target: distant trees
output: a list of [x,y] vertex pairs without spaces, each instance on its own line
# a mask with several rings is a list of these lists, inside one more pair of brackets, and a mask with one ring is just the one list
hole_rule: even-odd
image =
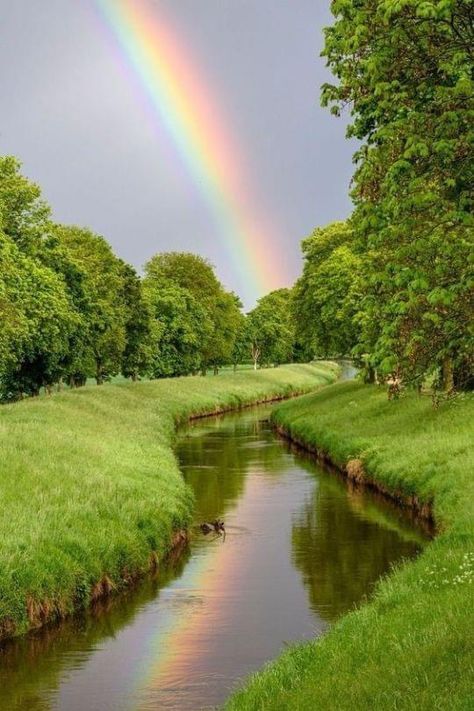
[[157,377],[216,372],[224,365],[249,361],[257,348],[256,364],[277,364],[292,357],[293,342],[289,290],[280,290],[263,298],[247,318],[243,313],[239,297],[225,289],[206,260],[194,254],[172,252],[155,255],[146,265],[143,279],[130,266],[116,256],[104,238],[85,228],[56,224],[52,221],[50,209],[42,198],[40,188],[22,175],[18,160],[0,156],[0,401],[38,395],[42,387],[49,391],[53,385],[79,387],[92,377],[100,384],[118,374],[136,380],[142,376]]
[[201,372],[205,373],[210,366],[216,370],[223,364],[230,362],[237,330],[240,320],[240,303],[233,293],[227,292],[215,276],[212,266],[203,258],[190,253],[171,252],[155,255],[145,267],[144,289],[155,325],[155,339],[151,369],[153,377],[170,376]]
[[295,337],[291,309],[291,289],[279,289],[269,293],[258,301],[257,306],[247,315],[246,332],[246,338],[250,345],[250,351],[255,370],[260,364],[267,365],[271,363],[277,365],[292,360]]

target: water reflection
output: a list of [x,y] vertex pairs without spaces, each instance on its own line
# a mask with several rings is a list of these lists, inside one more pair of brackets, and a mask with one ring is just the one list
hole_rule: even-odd
[[371,593],[377,580],[389,570],[392,563],[402,558],[412,557],[424,539],[421,533],[410,527],[407,520],[402,519],[390,504],[379,500],[377,504],[359,488],[341,483],[334,474],[322,473],[310,499],[306,501],[294,519],[292,534],[293,560],[302,575],[312,609],[326,620],[332,622],[343,613],[349,610]]
[[[267,419],[270,410],[262,408],[237,415],[199,421],[182,432],[177,449],[184,475],[196,496],[196,529],[188,556],[181,559],[178,568],[160,571],[160,580],[147,580],[136,589],[87,615],[30,638],[9,644],[0,653],[0,709],[52,709],[100,711],[107,709],[201,709],[221,704],[238,680],[278,654],[286,642],[320,634],[336,617],[369,594],[375,581],[399,558],[415,555],[424,539],[396,510],[347,485],[293,450],[271,432]],[[199,533],[198,523],[220,517],[226,521],[227,538],[213,540]]]

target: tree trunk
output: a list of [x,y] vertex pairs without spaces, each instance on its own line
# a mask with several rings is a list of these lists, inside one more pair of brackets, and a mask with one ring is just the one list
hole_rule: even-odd
[[364,382],[368,384],[372,384],[376,382],[376,373],[375,369],[371,366],[367,364],[364,376]]
[[215,376],[217,376],[219,372],[218,366],[214,366],[214,368],[213,372]]
[[445,392],[449,394],[454,392],[455,388],[454,383],[454,372],[453,363],[452,359],[448,355],[443,359],[442,368],[442,381],[444,393]]

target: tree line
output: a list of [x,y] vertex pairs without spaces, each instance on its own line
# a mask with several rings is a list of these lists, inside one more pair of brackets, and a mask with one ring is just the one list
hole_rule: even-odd
[[43,387],[48,391],[59,383],[78,388],[94,377],[99,385],[119,373],[128,378],[177,376],[217,371],[223,365],[253,362],[254,366],[280,363],[293,358],[293,334],[289,313],[290,290],[281,289],[265,296],[247,316],[243,314],[239,297],[225,289],[206,260],[194,254],[176,252],[157,254],[145,265],[143,278],[133,268],[116,256],[105,239],[84,228],[55,224],[39,187],[22,175],[20,164],[14,157],[0,157],[0,398],[4,401],[37,395]]
[[326,354],[352,353],[363,367],[368,381],[377,378],[419,386],[430,379],[435,389],[451,392],[456,388],[473,388],[474,335],[473,330],[474,298],[473,260],[474,142],[474,4],[468,0],[357,0],[332,0],[333,25],[326,29],[324,54],[336,80],[322,87],[322,101],[336,116],[349,107],[352,120],[347,134],[359,140],[352,185],[353,213],[349,221],[318,229],[303,243],[304,271],[296,286],[294,304],[299,337],[310,351]]

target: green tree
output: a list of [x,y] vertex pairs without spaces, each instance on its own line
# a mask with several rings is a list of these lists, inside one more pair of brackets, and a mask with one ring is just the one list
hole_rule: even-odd
[[239,320],[240,306],[234,294],[226,292],[214,273],[212,266],[202,257],[189,253],[170,252],[156,255],[146,264],[144,285],[156,324],[157,341],[154,348],[153,373],[155,377],[195,373],[201,370],[204,375],[208,367],[212,367],[216,370],[223,364],[231,361],[232,351]]
[[86,294],[84,306],[84,315],[86,326],[84,345],[73,366],[73,380],[80,383],[89,375],[93,375],[99,385],[120,371],[126,344],[126,331],[127,313],[124,298],[124,264],[113,253],[108,243],[101,237],[86,229],[67,226],[56,226],[56,235],[67,252],[71,260],[84,275],[83,284]]
[[356,317],[359,311],[362,287],[362,260],[354,251],[354,240],[353,233],[349,225],[342,221],[314,230],[313,234],[302,242],[304,261],[303,273],[293,289],[293,309],[297,340],[308,355],[336,356],[348,354],[357,343],[358,333]]
[[[153,348],[152,376],[157,377],[177,376],[198,372],[202,365],[202,349],[212,332],[212,324],[206,306],[206,294],[214,289],[214,280],[212,271],[206,261],[189,253],[162,253],[154,256],[145,266],[144,286],[155,323],[155,342]],[[192,275],[196,276],[195,282]]]
[[354,118],[348,134],[363,142],[356,156],[357,168],[354,178],[353,196],[356,207],[353,224],[370,263],[361,348],[369,353],[373,364],[386,373],[396,371],[408,381],[420,381],[430,372],[438,373],[449,391],[457,374],[472,371],[473,335],[472,325],[473,299],[472,257],[473,249],[474,106],[473,75],[474,6],[470,0],[361,0],[357,2],[334,0],[331,8],[337,20],[326,32],[325,56],[338,82],[323,88],[323,104],[329,104],[336,115],[348,103]]
[[21,164],[17,159],[11,156],[0,157],[0,221],[2,232],[14,242],[21,251],[32,256],[41,257],[45,242],[50,234],[50,207],[42,200],[40,187],[21,174]]
[[210,313],[212,324],[212,331],[203,351],[203,370],[212,367],[216,375],[220,366],[232,362],[234,347],[243,316],[241,310],[242,305],[239,298],[233,293],[225,292],[222,286]]
[[37,395],[42,386],[48,387],[59,379],[63,372],[63,363],[70,349],[71,341],[81,319],[75,310],[62,279],[50,269],[38,264],[20,251],[10,238],[0,233],[0,390],[3,399],[15,399],[24,395]]
[[243,313],[239,311],[239,318],[236,330],[231,356],[231,361],[235,372],[237,369],[238,365],[244,363],[249,360],[250,356],[251,344],[249,338],[249,330],[247,326],[247,318]]
[[246,323],[250,352],[255,369],[261,364],[267,365],[272,363],[276,365],[292,360],[294,341],[294,330],[291,309],[291,290],[283,288],[271,292],[260,299],[255,307],[247,316]]
[[121,265],[122,277],[122,295],[125,312],[125,346],[122,354],[121,371],[124,376],[136,381],[140,375],[146,375],[151,365],[153,347],[151,309],[145,296],[142,282],[132,267],[123,261]]

